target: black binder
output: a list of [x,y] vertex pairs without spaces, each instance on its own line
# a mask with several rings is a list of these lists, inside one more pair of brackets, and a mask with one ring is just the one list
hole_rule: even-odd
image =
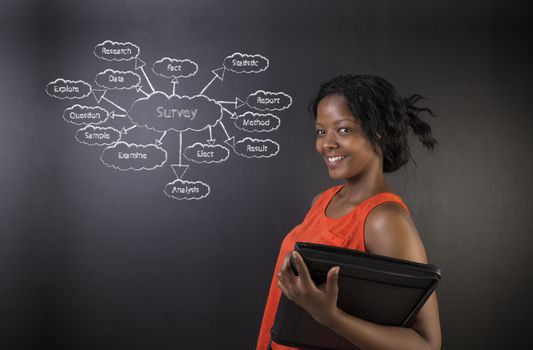
[[[376,255],[355,250],[317,244],[297,242],[294,249],[302,255],[314,282],[318,285],[326,282],[327,271],[334,266],[340,266],[338,308],[352,315],[378,324],[408,327],[414,319],[417,313],[437,286],[441,276],[440,269],[435,266]],[[352,350],[357,348],[342,337],[314,320],[306,311],[282,295],[279,304],[273,328],[271,330],[271,339],[280,344],[307,349]]]

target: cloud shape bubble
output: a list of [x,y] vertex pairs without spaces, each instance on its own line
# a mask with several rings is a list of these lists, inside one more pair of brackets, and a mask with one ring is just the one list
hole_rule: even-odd
[[276,116],[272,114],[263,114],[255,113],[248,111],[241,115],[237,116],[234,122],[235,126],[239,129],[244,131],[253,132],[270,132],[279,128],[280,124],[280,119]]
[[183,154],[187,160],[198,163],[219,163],[224,161],[228,159],[229,155],[229,150],[225,147],[221,145],[213,145],[198,143],[193,144],[193,145],[186,147]]
[[264,111],[277,111],[286,109],[290,107],[292,103],[292,98],[287,94],[283,92],[273,92],[267,91],[259,90],[252,94],[247,97],[246,104],[250,107],[257,110]]
[[142,145],[132,144],[120,141],[113,145],[104,149],[100,157],[101,161],[107,166],[115,169],[124,171],[129,170],[152,170],[163,165],[167,159],[167,152],[163,149],[155,145]]
[[86,125],[90,124],[95,125],[105,122],[107,120],[109,112],[103,108],[98,106],[84,106],[76,104],[66,109],[63,113],[63,119],[68,122],[77,125]]
[[116,90],[131,89],[139,85],[141,81],[141,77],[137,73],[130,71],[121,71],[110,69],[106,69],[105,71],[97,74],[94,80],[97,85],[104,88],[112,90]]
[[96,45],[94,51],[95,56],[101,59],[109,61],[124,61],[131,60],[138,57],[140,52],[140,48],[136,45],[130,42],[118,42],[107,40],[103,42]]
[[187,78],[193,76],[197,73],[198,69],[198,65],[194,62],[188,59],[177,59],[166,57],[155,62],[152,67],[152,71],[157,75],[167,78]]
[[75,137],[78,142],[91,146],[96,146],[111,145],[118,141],[121,137],[121,133],[117,129],[110,127],[101,127],[90,125],[88,125],[76,131]]
[[265,57],[259,54],[253,54],[253,55],[236,52],[229,56],[224,59],[223,65],[226,69],[235,73],[258,73],[264,71],[268,68],[269,64],[269,60]]
[[267,158],[275,156],[279,151],[279,145],[272,140],[268,139],[256,139],[247,137],[235,143],[234,148],[235,152],[240,155],[247,158]]
[[165,186],[164,192],[168,197],[179,200],[198,200],[204,198],[208,196],[210,192],[210,186],[203,182],[199,181],[187,181],[179,179],[176,179]]
[[209,126],[214,126],[222,117],[222,108],[216,101],[203,95],[197,95],[192,97],[175,95],[169,96],[162,92],[155,92],[147,97],[136,100],[128,113],[129,117],[134,124],[158,131],[162,132],[172,130],[178,132],[190,130],[195,131],[199,131],[203,130]]
[[45,91],[49,96],[60,99],[81,99],[89,96],[92,90],[91,85],[81,80],[72,81],[74,80],[67,80],[59,78],[54,81],[47,84]]

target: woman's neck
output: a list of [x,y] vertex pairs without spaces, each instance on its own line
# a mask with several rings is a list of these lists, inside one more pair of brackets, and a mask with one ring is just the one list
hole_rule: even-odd
[[385,179],[382,171],[365,174],[360,174],[359,176],[352,178],[346,180],[343,189],[337,194],[346,201],[358,204],[368,198],[376,194],[383,192],[390,192],[391,190]]

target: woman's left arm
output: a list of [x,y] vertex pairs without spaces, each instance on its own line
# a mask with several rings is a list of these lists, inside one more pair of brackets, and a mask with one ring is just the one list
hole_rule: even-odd
[[[338,284],[338,267],[331,268],[327,276],[327,283],[317,287],[312,280],[301,256],[297,252],[293,255],[299,276],[295,276],[290,270],[289,262],[290,252],[286,257],[278,276],[279,280],[278,284],[283,293],[291,300],[307,310],[315,320],[336,332],[360,348],[366,350],[407,349],[411,350],[422,349],[426,350],[441,349],[441,334],[437,299],[435,293],[432,294],[418,314],[410,328],[387,326],[372,323],[350,315],[337,308]],[[376,208],[369,214],[365,226],[365,240],[367,251],[376,254],[425,263],[427,262],[425,251],[417,231],[409,216],[401,206],[393,203],[386,203]]]

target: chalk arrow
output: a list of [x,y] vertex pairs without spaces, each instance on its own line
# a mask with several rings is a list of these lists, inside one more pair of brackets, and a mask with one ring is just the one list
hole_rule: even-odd
[[235,104],[235,108],[237,109],[243,106],[244,104],[245,106],[245,102],[240,99],[237,97],[236,96]]
[[235,141],[235,137],[233,137],[235,136],[231,137],[224,141],[226,144],[233,148],[234,148]]
[[99,98],[101,99],[99,100],[103,100],[106,101],[118,109],[124,112],[125,113],[127,113],[127,111],[123,108],[119,106],[112,101],[103,96]]
[[136,58],[135,61],[135,70],[139,69],[145,66],[147,64],[144,61],[138,58]]
[[126,129],[124,126],[121,131],[120,130],[121,134],[122,134],[126,135],[128,132],[129,131],[137,127],[137,125],[135,125],[131,127]]
[[213,146],[216,140],[214,138],[213,140],[212,132],[212,128],[209,124],[208,129],[209,127],[209,134],[210,138],[207,141],[209,145]]
[[217,103],[222,104],[232,104],[236,107],[234,108],[237,109],[245,105],[245,104],[246,103],[239,98],[237,97],[236,96],[235,101],[217,101]]
[[236,119],[236,113],[232,112],[227,109],[223,107],[222,106],[223,111],[228,112],[226,113],[230,114],[230,119]]
[[98,103],[100,103],[105,94],[106,94],[107,90],[103,89],[92,89],[91,91],[93,95],[97,102]]
[[226,70],[225,67],[220,67],[222,68],[219,68],[211,71],[215,74],[216,77],[222,81],[223,81],[224,75]]
[[117,114],[113,111],[111,111],[108,115],[111,119],[118,118],[124,118],[128,116],[125,114]]
[[[182,132],[179,132],[179,163],[177,164],[172,165],[173,170],[178,178],[179,180],[182,177],[189,166],[187,165],[182,165]],[[176,171],[175,167],[177,167],[180,171]]]
[[183,177],[189,166],[190,165],[172,164],[170,165],[174,173],[178,179],[181,179]]
[[176,77],[174,77],[171,82],[173,86],[172,93],[172,95],[176,95],[175,88],[176,90],[176,85],[179,84],[178,78]]
[[157,139],[156,140],[156,145],[158,146],[162,145],[162,139],[166,136],[167,132],[168,131],[164,131],[162,136]]
[[214,75],[214,76],[210,81],[202,90],[199,94],[200,95],[202,95],[213,82],[215,80],[218,78],[219,80],[223,81],[224,73],[225,73],[225,69],[226,68],[222,67],[211,71]]
[[146,96],[149,96],[148,92],[147,94],[143,89],[142,91],[142,87],[143,86],[139,85],[135,87],[136,91],[142,93]]
[[143,67],[147,64],[139,58],[136,58],[135,63],[135,70],[136,70],[140,69],[142,72],[145,78],[148,83],[149,87],[151,88],[152,92],[155,92],[155,90],[146,73]]
[[222,121],[219,121],[219,123],[221,126],[227,138],[224,142],[229,145],[229,146],[233,148],[234,146],[235,141],[235,137],[234,136],[230,137],[226,130],[226,129]]

